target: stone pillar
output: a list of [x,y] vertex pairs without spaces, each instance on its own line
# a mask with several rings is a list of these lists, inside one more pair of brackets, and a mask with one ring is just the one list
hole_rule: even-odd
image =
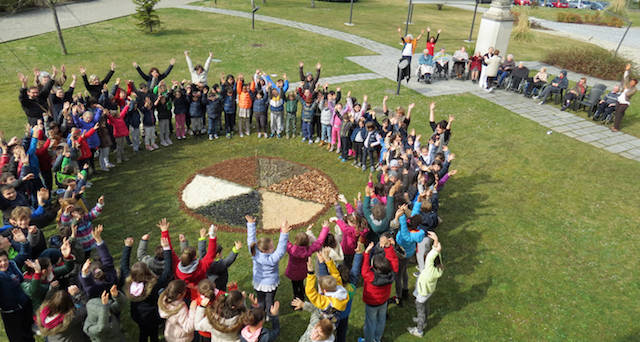
[[511,4],[511,0],[493,0],[489,10],[483,16],[481,22],[476,45],[475,52],[486,53],[489,47],[493,47],[499,50],[501,56],[506,56],[514,19],[510,11]]

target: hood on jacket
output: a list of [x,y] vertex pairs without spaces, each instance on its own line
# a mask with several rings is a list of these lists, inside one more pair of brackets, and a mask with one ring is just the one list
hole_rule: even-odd
[[42,312],[41,311],[37,313],[37,323],[41,335],[46,337],[47,336],[56,335],[65,332],[73,321],[75,314],[74,310],[70,310],[69,312],[63,314],[63,319],[58,324],[52,323],[51,317],[41,317]]
[[165,319],[170,317],[177,313],[184,307],[186,308],[185,302],[181,300],[177,300],[173,302],[167,302],[163,295],[158,301],[158,306],[160,317]]
[[395,275],[394,272],[390,272],[385,274],[380,273],[372,269],[374,273],[374,279],[372,283],[372,285],[382,287],[380,286],[385,286],[393,283],[395,279]]
[[193,273],[197,268],[199,263],[199,259],[197,259],[193,261],[189,265],[185,266],[182,265],[182,263],[178,263],[178,268],[182,273],[189,274]]

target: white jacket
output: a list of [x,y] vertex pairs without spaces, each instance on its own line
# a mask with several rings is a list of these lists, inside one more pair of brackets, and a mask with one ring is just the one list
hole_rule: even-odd
[[204,71],[199,74],[196,71],[190,58],[187,54],[186,59],[191,76],[191,80],[193,84],[200,83],[207,85],[207,76],[212,58],[209,56],[206,61],[204,67]]

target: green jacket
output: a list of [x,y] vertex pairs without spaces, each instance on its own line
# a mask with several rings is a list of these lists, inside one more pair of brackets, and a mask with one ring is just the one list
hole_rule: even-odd
[[[21,283],[23,290],[31,299],[34,312],[38,310],[45,298],[50,286],[48,281],[43,281],[40,276],[40,274],[28,274],[28,273],[24,275],[26,280]],[[75,261],[74,259],[66,259],[63,265],[53,268],[54,281],[66,275],[72,271],[74,267]]]
[[423,296],[427,296],[435,291],[438,279],[442,276],[443,272],[440,268],[434,266],[434,260],[440,253],[435,250],[436,249],[431,249],[426,258],[425,262],[425,266],[423,270],[420,274],[416,283],[416,289],[419,295]]
[[125,307],[126,303],[125,297],[120,291],[115,299],[110,299],[108,304],[104,305],[99,297],[90,299],[86,304],[87,316],[84,323],[83,330],[90,338],[91,342],[125,342],[125,338],[121,330],[119,318]]
[[298,101],[296,100],[287,100],[285,103],[285,110],[287,114],[289,114],[296,115],[297,111],[297,107]]
[[389,230],[389,225],[390,221],[394,218],[394,198],[391,196],[387,196],[387,200],[385,217],[379,221],[373,218],[371,211],[371,198],[366,195],[363,204],[363,209],[364,215],[368,222],[373,232],[375,232],[378,236],[385,232]]

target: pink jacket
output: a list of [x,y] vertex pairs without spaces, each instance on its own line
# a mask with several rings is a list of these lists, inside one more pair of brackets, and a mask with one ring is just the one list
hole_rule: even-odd
[[[189,309],[184,301],[177,301],[172,303],[166,303],[163,305],[159,305],[159,311],[160,317],[166,319],[165,324],[164,336],[167,342],[192,342],[194,335],[194,328],[195,310],[189,310]],[[175,313],[171,314],[171,312],[175,311],[179,310]],[[165,310],[162,309],[164,305]]]
[[307,275],[307,268],[306,264],[309,257],[310,256],[321,248],[329,232],[329,226],[324,226],[317,239],[309,246],[301,246],[295,245],[290,242],[287,243],[287,251],[289,255],[289,259],[285,274],[290,279],[295,281],[304,280]]
[[118,118],[116,118],[108,114],[108,123],[113,126],[113,133],[115,138],[129,136],[129,131],[125,122],[125,119],[127,112],[128,114],[129,104],[122,109]]
[[344,255],[355,255],[355,249],[357,246],[359,235],[355,228],[349,225],[343,220],[338,220],[336,223],[342,232],[342,236],[341,245]]

